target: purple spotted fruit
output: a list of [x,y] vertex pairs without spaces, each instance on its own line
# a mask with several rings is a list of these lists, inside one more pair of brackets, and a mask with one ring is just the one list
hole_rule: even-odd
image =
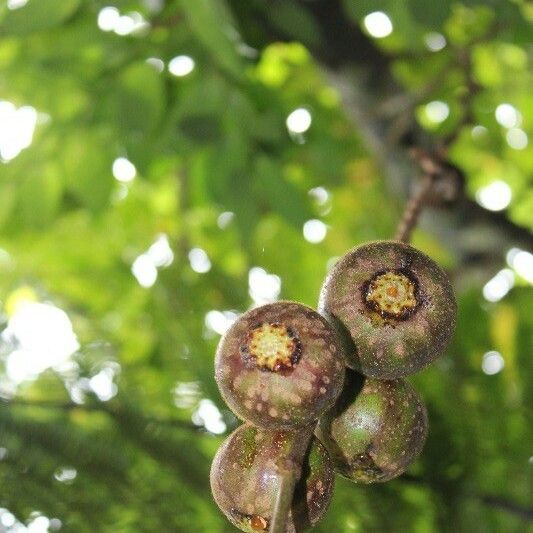
[[347,374],[344,390],[335,406],[320,418],[316,433],[330,453],[337,471],[346,478],[358,483],[370,483],[387,481],[402,474],[420,453],[423,447],[427,432],[427,415],[425,407],[418,394],[408,382],[402,379],[386,381],[363,377],[350,370]]
[[[213,496],[217,504],[230,521],[238,528],[247,532],[268,531],[272,516],[272,511],[280,485],[282,471],[287,460],[291,460],[301,441],[300,434],[283,430],[273,431],[256,428],[250,424],[244,424],[238,428],[223,442],[212,463],[210,479]],[[301,531],[313,526],[324,514],[332,497],[334,481],[334,474],[328,452],[314,436],[304,456],[300,479],[296,486],[287,525],[286,532]]]
[[220,341],[215,360],[215,377],[225,402],[241,418],[258,426],[274,429],[287,429],[308,425],[319,418],[321,413],[333,405],[342,388],[344,373],[344,357],[334,328],[319,314],[307,306],[296,303],[282,301],[252,309],[240,317]]
[[327,277],[321,292],[319,310],[336,328],[345,341],[345,352],[347,356],[347,365],[367,376],[383,379],[392,379],[412,374],[426,366],[440,355],[448,343],[453,333],[456,315],[456,304],[452,288],[448,278],[438,265],[426,255],[408,244],[395,241],[379,241],[365,244],[350,251],[337,262]]

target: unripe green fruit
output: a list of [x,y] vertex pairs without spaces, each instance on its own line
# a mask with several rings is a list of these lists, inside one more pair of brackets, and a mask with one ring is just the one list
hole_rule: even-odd
[[344,375],[344,357],[335,330],[323,317],[309,307],[291,302],[277,302],[250,310],[236,321],[220,341],[215,360],[215,377],[223,397],[228,405],[239,417],[256,425],[273,429],[286,429],[308,425],[317,419],[321,413],[331,406],[341,391]]
[[[290,461],[300,435],[295,432],[261,430],[247,423],[238,428],[223,442],[212,463],[210,478],[213,496],[217,504],[231,522],[242,531],[250,532],[267,531],[270,525],[274,503],[279,489],[284,466]],[[332,497],[334,481],[334,474],[329,456],[326,450],[317,439],[313,438],[302,465],[302,476],[296,487],[286,528],[287,532],[301,531],[314,525],[324,514]]]
[[335,406],[320,418],[316,433],[330,453],[337,471],[345,477],[359,483],[370,483],[387,481],[402,474],[422,450],[427,434],[427,415],[425,407],[418,394],[408,382],[402,379],[386,381],[363,377],[350,370],[347,374],[344,390]]
[[337,329],[346,342],[347,365],[368,376],[383,379],[392,379],[415,373],[437,358],[447,345],[453,333],[456,315],[456,304],[452,288],[447,276],[434,261],[420,251],[405,243],[393,241],[382,241],[365,244],[352,250],[337,262],[327,277],[320,296],[319,310]]

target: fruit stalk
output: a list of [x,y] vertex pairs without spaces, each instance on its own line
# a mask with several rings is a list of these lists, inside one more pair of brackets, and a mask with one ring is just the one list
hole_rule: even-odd
[[419,216],[424,206],[427,197],[433,185],[433,179],[430,174],[426,174],[419,189],[410,199],[404,211],[402,218],[399,223],[396,235],[394,240],[409,243],[411,239],[412,232],[417,224]]
[[296,465],[290,467],[282,474],[280,486],[274,506],[272,514],[272,520],[270,529],[270,533],[284,533],[286,530],[286,525],[297,479]]
[[281,481],[277,496],[273,506],[272,517],[269,533],[285,533],[289,514],[294,495],[296,485],[300,478],[302,471],[302,463],[311,440],[314,428],[309,428],[301,432],[299,439],[296,439],[293,450],[289,457],[285,462],[281,477]]

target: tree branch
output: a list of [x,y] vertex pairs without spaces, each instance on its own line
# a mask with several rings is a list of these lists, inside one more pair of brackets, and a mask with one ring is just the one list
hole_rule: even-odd
[[408,202],[401,220],[399,224],[395,239],[396,240],[408,243],[410,242],[412,232],[416,226],[420,214],[424,206],[425,201],[433,184],[432,176],[426,175],[421,186]]
[[[437,155],[441,151],[442,141],[429,135],[418,127],[413,120],[401,143],[391,144],[386,142],[393,121],[374,116],[373,109],[385,99],[407,92],[392,79],[387,58],[375,48],[374,53],[368,58],[363,55],[355,65],[353,54],[348,53],[334,62],[324,62],[330,77],[341,90],[348,113],[353,118],[367,145],[380,161],[387,174],[392,191],[403,191],[407,196],[412,178],[416,171],[416,167],[408,158],[409,147],[422,148]],[[461,256],[470,255],[473,246],[480,246],[480,242],[473,242],[469,235],[474,231],[488,236],[482,244],[483,250],[475,249],[476,255],[480,252],[494,256],[502,256],[512,243],[533,249],[533,235],[525,228],[515,225],[502,213],[494,213],[486,210],[467,198],[463,193],[449,206],[453,209],[437,210],[421,221],[424,227],[434,233]],[[337,29],[346,27],[346,17],[342,9],[332,10],[341,19],[329,20],[327,28],[321,14],[331,4],[339,4],[338,0],[319,0],[307,6],[315,15],[316,23],[322,25],[324,33],[338,35]],[[351,32],[352,48],[365,49],[364,43],[369,40],[353,23]],[[467,84],[469,92],[478,90],[470,77]],[[469,77],[469,57],[467,53],[464,57],[466,72]],[[471,96],[467,95],[462,99],[465,106],[469,104]],[[472,117],[467,113],[463,125]],[[317,53],[319,59],[327,56]]]
[[[384,116],[376,112],[380,105],[392,99],[401,97],[408,101],[412,96],[393,79],[390,67],[393,59],[384,54],[361,30],[358,26],[345,12],[341,0],[299,0],[298,4],[312,16],[321,34],[320,44],[305,43],[323,67],[327,77],[340,92],[348,114],[355,124],[369,150],[374,154],[384,170],[392,193],[409,197],[412,179],[417,173],[417,165],[409,157],[409,150],[414,147],[443,157],[443,143],[447,139],[438,139],[418,127],[413,117],[402,125],[403,134],[400,139],[393,130],[398,127],[393,116]],[[509,220],[504,213],[495,213],[486,210],[471,200],[461,191],[456,200],[448,204],[446,209],[434,209],[430,216],[422,216],[420,222],[422,227],[432,233],[461,259],[466,261],[470,258],[502,258],[511,245],[533,249],[533,234]],[[256,26],[263,29],[266,41],[292,40],[291,35],[284,34],[269,22],[266,10],[275,8],[275,1],[256,0],[253,8],[248,8],[247,17],[255,18]],[[257,32],[245,36],[253,45],[257,44]],[[232,4],[241,6],[240,0],[231,0]],[[470,97],[466,95],[462,102],[467,105]],[[472,83],[467,83],[469,91],[474,89]],[[466,116],[462,125],[469,122],[470,117]],[[468,77],[468,55],[465,59]],[[246,34],[247,26],[241,30]]]
[[511,501],[501,497],[488,495],[479,495],[472,495],[485,505],[512,513],[528,521],[533,521],[533,507],[527,507],[521,506]]

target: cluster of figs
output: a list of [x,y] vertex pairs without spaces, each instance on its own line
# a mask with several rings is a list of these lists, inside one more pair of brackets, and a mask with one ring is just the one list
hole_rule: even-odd
[[[455,297],[447,276],[433,260],[409,244],[397,241],[377,241],[356,247],[341,258],[330,271],[321,290],[318,312],[300,303],[281,301],[255,308],[242,315],[220,340],[215,363],[215,377],[223,397],[235,414],[245,422],[223,442],[214,459],[211,470],[211,487],[215,501],[229,520],[242,531],[255,532],[269,530],[283,471],[304,439],[306,449],[286,525],[286,532],[302,531],[315,525],[324,514],[332,497],[335,472],[354,482],[364,484],[387,481],[403,473],[421,451],[427,434],[427,413],[423,402],[415,390],[403,377],[421,370],[441,354],[452,336],[456,315]],[[308,442],[303,436],[315,433]]]

